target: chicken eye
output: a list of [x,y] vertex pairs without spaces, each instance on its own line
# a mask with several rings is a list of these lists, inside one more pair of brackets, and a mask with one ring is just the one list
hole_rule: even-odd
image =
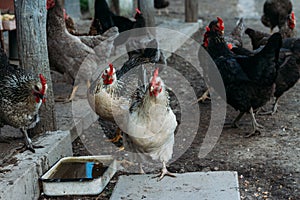
[[35,85],[34,88],[34,90],[39,91],[40,90],[38,86]]

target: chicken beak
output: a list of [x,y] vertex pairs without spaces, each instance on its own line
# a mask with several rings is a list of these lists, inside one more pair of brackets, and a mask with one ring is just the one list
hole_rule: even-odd
[[150,89],[151,94],[154,90],[154,86],[151,86]]

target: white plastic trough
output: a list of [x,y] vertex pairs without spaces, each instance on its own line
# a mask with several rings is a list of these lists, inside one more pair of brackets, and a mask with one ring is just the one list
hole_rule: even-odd
[[[117,162],[112,156],[108,155],[103,155],[99,156],[90,156],[70,157],[66,157],[61,159],[42,176],[41,178],[43,189],[44,194],[51,196],[77,195],[95,195],[100,194],[113,176],[117,170]],[[98,161],[107,167],[102,176],[95,178],[91,176],[86,177],[68,178],[63,178],[53,177],[58,171],[62,164],[67,162],[72,163],[98,162]],[[87,171],[91,171],[89,170],[85,169]],[[86,173],[92,173],[88,172]]]

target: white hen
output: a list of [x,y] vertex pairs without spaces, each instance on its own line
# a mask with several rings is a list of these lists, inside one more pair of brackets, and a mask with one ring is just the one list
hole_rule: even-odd
[[132,104],[130,108],[126,132],[123,136],[125,149],[132,152],[136,155],[141,168],[141,173],[143,173],[142,162],[151,159],[157,161],[157,160],[163,163],[163,167],[158,179],[161,180],[166,174],[173,177],[175,176],[167,171],[166,164],[171,158],[173,153],[174,137],[174,132],[177,126],[176,118],[172,110],[169,105],[169,97],[164,83],[160,77],[158,77],[158,69],[156,69],[153,76],[150,81],[146,90],[138,89],[134,95]]

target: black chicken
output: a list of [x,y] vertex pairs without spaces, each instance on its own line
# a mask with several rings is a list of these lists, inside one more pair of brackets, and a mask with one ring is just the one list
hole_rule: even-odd
[[102,34],[103,33],[110,28],[114,26],[115,26],[112,18],[113,14],[110,10],[106,0],[95,0],[94,9],[95,9],[93,23],[92,21],[92,26],[95,27],[96,30],[98,34]]
[[[287,38],[282,40],[282,48],[280,49],[279,58],[278,64],[279,64],[278,74],[274,84],[276,85],[274,94],[275,100],[273,107],[270,111],[260,112],[258,113],[262,115],[267,114],[272,115],[276,113],[279,99],[282,95],[297,83],[300,77],[300,38]],[[250,37],[252,42],[253,47],[256,51],[251,51],[244,48],[239,48],[238,51],[233,51],[239,55],[247,55],[247,56],[255,54],[255,52],[259,52],[262,49],[263,45],[267,43],[269,37],[269,34],[254,30],[248,27],[246,31]]]
[[259,48],[267,43],[268,39],[270,36],[270,34],[260,31],[255,30],[250,28],[247,28],[245,31],[246,34],[250,37],[253,50],[255,50]]
[[[222,77],[225,86],[227,103],[240,112],[240,113],[233,122],[233,126],[237,126],[237,123],[246,112],[250,112],[252,119],[252,125],[253,129],[247,136],[253,135],[257,132],[259,133],[263,126],[257,123],[253,111],[265,105],[273,94],[273,88],[277,73],[278,66],[277,61],[282,43],[282,36],[278,33],[273,34],[264,48],[260,52],[250,56],[237,56],[231,51],[229,49],[222,34],[218,31],[212,30],[208,30],[206,34],[208,41],[207,51],[213,59]],[[214,89],[218,91],[218,87]]]
[[[228,48],[235,51],[241,51],[245,48],[242,48],[243,44],[242,38],[244,31],[244,25],[243,18],[241,18],[237,21],[236,25],[229,35],[224,36],[224,39],[227,44]],[[208,45],[208,37],[207,33],[211,30],[216,31],[223,35],[224,33],[225,26],[222,18],[221,17],[217,17],[217,19],[210,22],[209,26],[206,27],[206,31],[204,35],[203,40],[202,47],[206,49]],[[207,89],[198,100],[199,101],[203,102],[207,99],[209,99],[209,89]],[[209,77],[206,77],[206,80],[209,81]]]
[[170,4],[169,1],[161,0],[154,0],[154,8],[157,9],[158,9],[158,15],[161,15],[161,9],[165,9],[167,15],[169,12],[167,8],[169,5]]
[[298,38],[289,38],[283,40],[283,45],[280,51],[279,62],[280,68],[279,66],[278,75],[275,82],[276,85],[274,94],[275,100],[272,110],[261,113],[259,114],[274,114],[277,110],[278,102],[280,97],[287,91],[297,83],[300,77],[300,39]]
[[145,20],[141,13],[137,8],[136,12],[135,17],[134,17],[136,21],[133,21],[125,17],[116,15],[110,10],[106,0],[95,0],[95,4],[94,25],[95,26],[98,33],[98,34],[102,34],[103,33],[109,29],[114,26],[118,27],[119,33],[135,28],[145,27]]
[[[266,44],[268,39],[271,36],[269,35],[271,34],[256,30],[255,30],[251,28],[247,28],[245,31],[246,34],[250,37],[253,50],[255,50]],[[295,37],[296,35],[296,31],[295,27],[296,25],[296,21],[294,12],[292,12],[288,17],[285,24],[279,31],[281,34],[283,39],[284,38],[288,38]]]
[[35,152],[34,148],[40,147],[32,144],[32,142],[27,133],[27,129],[33,128],[39,121],[38,111],[42,103],[45,102],[45,96],[47,89],[47,85],[46,80],[43,75],[39,75],[40,80],[36,79],[31,74],[27,73],[22,69],[11,65],[9,65],[7,57],[2,49],[0,51],[1,64],[0,73],[0,128],[5,125],[9,125],[16,128],[19,128],[23,134],[25,138],[25,143],[24,145],[25,149],[29,149],[30,151]]
[[266,26],[270,28],[271,32],[272,32],[275,27],[278,26],[279,30],[280,29],[285,25],[288,15],[292,13],[293,7],[291,0],[266,0],[264,4],[263,10],[263,14],[261,18],[261,22]]
[[160,9],[165,8],[169,6],[169,2],[164,0],[154,0],[154,6],[156,9]]
[[[121,33],[114,41],[114,47],[116,47],[125,43],[130,37],[132,33],[133,32],[125,32],[136,28],[141,28],[145,27],[145,19],[143,15],[139,9],[136,9],[136,13],[134,17],[135,21],[132,20],[125,17],[116,15],[110,10],[106,0],[95,0],[95,15],[92,24],[91,28],[96,29],[92,31],[93,32],[97,32],[92,34],[101,34],[107,30],[114,26],[118,27],[119,34],[120,33]],[[141,30],[139,30],[138,34],[140,35],[144,34],[145,35],[147,34],[141,33]],[[91,34],[91,30],[90,31]]]

